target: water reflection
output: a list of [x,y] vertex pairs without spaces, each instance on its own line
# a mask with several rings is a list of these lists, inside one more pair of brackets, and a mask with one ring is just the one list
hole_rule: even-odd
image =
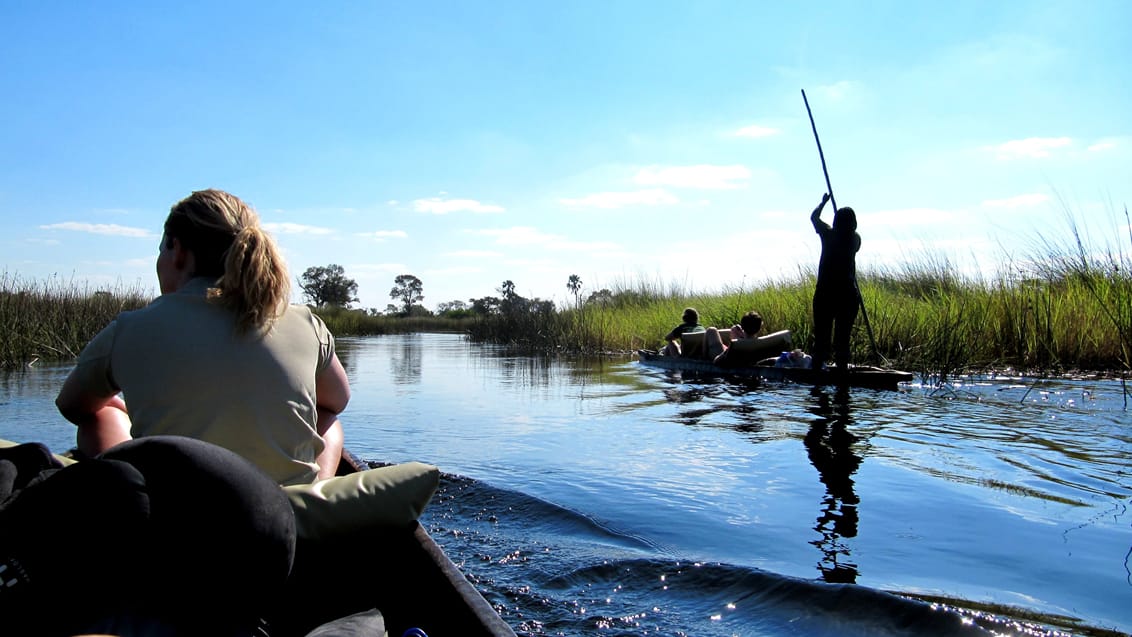
[[815,387],[811,392],[813,399],[810,411],[816,416],[803,440],[810,460],[818,471],[821,481],[827,489],[822,502],[823,507],[814,527],[821,538],[810,542],[823,553],[818,566],[824,580],[831,583],[855,583],[858,576],[857,564],[852,561],[849,546],[841,539],[857,537],[859,496],[855,493],[852,475],[859,469],[862,458],[854,453],[853,446],[858,439],[848,428],[852,420],[848,389],[838,389],[832,396],[825,389]]
[[421,339],[414,334],[398,340],[391,350],[391,354],[389,358],[390,372],[390,378],[394,384],[403,385],[415,385],[420,383],[422,376],[422,354]]

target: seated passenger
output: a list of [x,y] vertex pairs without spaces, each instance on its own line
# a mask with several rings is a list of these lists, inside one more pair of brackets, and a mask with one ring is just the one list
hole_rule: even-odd
[[289,278],[282,255],[253,210],[236,196],[217,190],[198,191],[174,205],[166,219],[155,267],[162,295],[143,309],[120,314],[84,348],[55,401],[63,416],[77,425],[77,447],[91,458],[128,439],[157,435],[177,435],[203,440],[231,450],[248,459],[280,484],[302,484],[333,476],[342,454],[343,430],[338,416],[350,400],[348,378],[335,352],[335,340],[323,321],[306,307],[289,305]]
[[679,340],[682,334],[689,333],[704,332],[704,327],[699,322],[699,315],[696,309],[689,307],[684,310],[682,317],[683,322],[672,329],[664,338],[668,342],[662,351],[662,355],[673,356],[680,356],[682,352]]
[[[715,364],[725,367],[733,367],[738,365],[737,357],[727,355],[731,350],[730,346],[724,342],[717,328],[711,327],[706,329],[705,340],[709,357]],[[742,316],[738,325],[733,325],[730,329],[731,342],[743,339],[750,339],[757,338],[762,328],[763,320],[760,314],[755,311],[751,311]]]

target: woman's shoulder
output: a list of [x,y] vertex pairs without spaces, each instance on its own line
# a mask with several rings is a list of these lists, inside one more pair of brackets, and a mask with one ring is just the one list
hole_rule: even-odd
[[293,304],[288,306],[277,321],[285,321],[294,324],[302,324],[311,327],[318,333],[328,332],[328,329],[323,320],[312,308],[306,305],[301,305]]

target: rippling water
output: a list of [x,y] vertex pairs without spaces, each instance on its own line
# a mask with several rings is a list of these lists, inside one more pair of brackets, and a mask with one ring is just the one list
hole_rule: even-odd
[[[339,349],[355,394],[344,417],[348,445],[362,458],[394,462],[417,459],[439,465],[447,475],[422,521],[520,635],[619,635],[978,634],[984,626],[1005,633],[1123,634],[1132,630],[1132,595],[1129,455],[1132,425],[1121,383],[1001,379],[900,391],[813,389],[796,385],[739,383],[693,378],[640,366],[632,360],[585,362],[515,357],[446,334],[340,339]],[[0,438],[43,440],[56,449],[71,446],[74,430],[55,415],[51,403],[66,368],[46,367],[0,377]]]

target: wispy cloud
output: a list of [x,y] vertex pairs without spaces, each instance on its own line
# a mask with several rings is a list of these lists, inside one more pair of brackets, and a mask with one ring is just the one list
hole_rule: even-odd
[[263,224],[263,227],[270,232],[278,234],[299,235],[326,235],[333,234],[334,230],[329,228],[299,224],[288,222],[272,222]]
[[527,245],[544,244],[554,239],[554,235],[544,233],[532,227],[520,226],[503,229],[470,230],[471,234],[493,238],[496,244],[503,245]]
[[458,250],[444,253],[444,256],[461,258],[494,258],[503,257],[502,253],[493,251],[479,250]]
[[999,209],[1012,209],[1037,206],[1047,202],[1051,199],[1048,195],[1040,193],[1030,193],[999,199],[986,200],[981,203],[983,207]]
[[407,238],[408,234],[404,231],[398,230],[380,230],[376,231],[363,233],[359,233],[358,236],[366,238],[371,238],[379,240],[392,239],[400,239]]
[[1029,158],[1046,158],[1050,156],[1052,150],[1069,147],[1074,142],[1068,137],[1032,137],[1018,140],[1012,140],[1001,144],[985,147],[990,151],[994,152],[999,159],[1006,160]]
[[80,222],[63,222],[38,226],[42,230],[60,230],[80,232],[102,235],[142,238],[149,238],[156,237],[149,230],[115,224],[95,224]]
[[649,189],[635,191],[594,193],[580,198],[564,198],[559,200],[562,204],[573,207],[586,207],[606,209],[613,209],[639,205],[648,206],[671,205],[679,203],[679,199],[664,189]]
[[[958,211],[934,208],[902,208],[870,212],[867,216],[867,225],[874,227],[883,227],[888,228],[955,224],[962,216]],[[862,224],[866,223],[863,219]]]
[[847,99],[853,97],[860,92],[861,86],[859,82],[843,80],[831,84],[818,87],[817,91],[819,94],[832,101],[838,101]]
[[635,182],[642,185],[650,185],[702,189],[735,189],[744,187],[751,176],[750,169],[741,165],[692,165],[694,166],[647,167],[639,171],[634,178]]
[[501,213],[506,210],[501,206],[493,204],[487,204],[471,199],[446,199],[439,197],[424,199],[418,199],[413,202],[413,209],[418,212],[442,215],[457,212],[488,213]]
[[350,272],[352,277],[356,275],[359,278],[373,278],[380,275],[383,276],[389,274],[399,275],[408,272],[409,268],[405,264],[397,263],[358,263],[346,266],[346,270]]
[[733,134],[737,137],[758,138],[768,137],[780,134],[780,130],[775,128],[758,125],[749,125],[739,129]]
[[1088,152],[1095,152],[1113,149],[1118,147],[1117,141],[1111,140],[1102,140],[1087,147]]
[[621,246],[615,243],[606,241],[588,242],[576,241],[560,235],[549,234],[528,226],[518,226],[510,228],[468,231],[472,234],[493,238],[497,245],[530,247],[534,246],[541,250],[566,251],[573,253],[615,252],[623,250]]

